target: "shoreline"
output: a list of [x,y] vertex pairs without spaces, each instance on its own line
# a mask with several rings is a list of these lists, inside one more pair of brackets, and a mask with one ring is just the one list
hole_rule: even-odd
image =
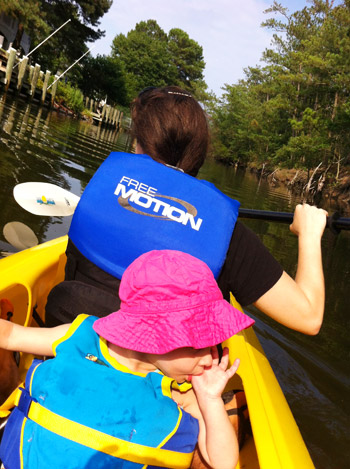
[[[276,183],[285,185],[292,193],[300,196],[304,196],[307,202],[315,203],[317,204],[321,202],[334,206],[341,215],[350,215],[350,172],[344,171],[339,177],[337,182],[334,176],[327,176],[323,182],[321,180],[321,186],[318,190],[307,193],[306,188],[310,179],[308,177],[307,171],[304,171],[292,169],[277,169],[274,171],[269,173],[266,177],[270,184],[275,185]],[[316,186],[319,184],[317,178],[315,179]]]
[[[264,178],[273,187],[277,187],[283,185],[294,195],[301,196],[307,203],[330,205],[343,216],[350,216],[350,166],[341,170],[337,182],[334,175],[322,170],[318,168],[308,171],[304,170],[281,168],[272,168],[264,165],[259,167],[255,164],[249,164],[236,166],[239,168],[249,172],[255,174],[257,178]],[[235,165],[233,163],[214,157],[215,160],[220,162],[225,165]]]

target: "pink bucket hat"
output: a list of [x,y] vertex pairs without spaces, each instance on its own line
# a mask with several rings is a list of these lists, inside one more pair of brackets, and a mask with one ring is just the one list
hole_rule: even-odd
[[108,341],[121,347],[140,352],[156,354],[163,354],[182,347],[191,347],[197,349],[217,345],[255,322],[225,301],[210,269],[203,261],[183,252],[168,250],[160,250],[146,253],[137,258],[125,271],[120,284],[119,294],[121,301],[120,310],[95,321],[92,329]]

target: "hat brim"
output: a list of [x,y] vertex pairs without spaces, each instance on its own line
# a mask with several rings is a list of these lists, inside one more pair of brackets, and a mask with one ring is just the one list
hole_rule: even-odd
[[239,332],[251,326],[255,321],[229,304],[226,300],[221,299],[185,310],[159,313],[153,314],[148,311],[144,314],[135,314],[121,310],[99,319],[94,323],[93,328],[98,334],[111,343],[124,348],[144,353],[163,354],[179,348],[188,347],[200,349],[216,345],[228,339]]

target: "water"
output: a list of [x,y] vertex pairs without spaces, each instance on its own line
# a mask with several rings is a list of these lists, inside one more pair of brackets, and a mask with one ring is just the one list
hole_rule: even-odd
[[[349,424],[349,352],[350,348],[348,294],[350,290],[350,232],[343,232],[337,237],[328,231],[324,236],[322,244],[323,249],[327,298],[324,324],[319,335],[315,337],[309,337],[286,329],[250,307],[249,311],[257,318],[256,330],[289,402],[317,468],[323,469],[334,468],[339,469],[349,467],[350,453]],[[118,134],[116,130],[105,129],[21,102],[14,103],[12,97],[0,97],[0,250],[5,254],[16,251],[2,235],[2,228],[7,222],[18,221],[30,227],[42,242],[67,233],[72,217],[38,217],[23,210],[13,199],[12,190],[16,184],[30,181],[49,182],[56,184],[80,196],[94,172],[111,151],[125,151],[130,143],[128,134],[124,132]],[[240,200],[242,207],[281,211],[292,211],[297,201],[284,187],[272,187],[248,173],[244,173],[209,160],[200,172],[200,176],[214,183],[225,193]],[[294,275],[296,270],[297,248],[296,237],[290,233],[287,225],[250,220],[245,223],[255,231],[289,274]]]

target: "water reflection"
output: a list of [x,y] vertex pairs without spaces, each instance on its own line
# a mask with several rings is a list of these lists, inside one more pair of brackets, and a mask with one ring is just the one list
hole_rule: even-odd
[[[322,241],[326,282],[326,314],[321,333],[316,337],[308,337],[289,330],[251,309],[257,320],[257,329],[264,347],[280,381],[317,467],[325,468],[347,468],[350,455],[350,445],[347,419],[349,415],[349,352],[350,348],[348,295],[350,290],[350,232],[343,232],[336,238],[328,229]],[[40,242],[68,233],[71,217],[40,217],[27,212],[17,205],[12,196],[13,187],[19,183],[31,181],[51,182],[80,196],[94,172],[111,151],[125,151],[130,143],[128,134],[78,121],[25,102],[13,103],[12,97],[1,96],[0,102],[0,231],[7,223],[17,221],[23,223],[33,230]],[[209,160],[201,170],[199,176],[212,182],[226,194],[241,201],[242,207],[291,212],[298,200],[283,187],[272,187],[264,180],[230,167],[226,167]],[[250,220],[245,223],[256,232],[288,273],[294,275],[296,270],[297,250],[296,237],[289,232],[287,225]],[[0,251],[9,252],[15,250],[0,234]]]
[[[129,145],[129,135],[116,129],[92,125],[86,122],[74,120],[30,103],[18,101],[14,106],[12,96],[1,95],[0,103],[0,226],[4,226],[8,222],[19,221],[29,226],[36,234],[41,242],[67,233],[70,223],[70,217],[38,217],[23,210],[17,205],[12,196],[13,187],[17,184],[30,181],[47,182],[55,184],[80,196],[91,177],[97,168],[111,151],[124,151]],[[4,240],[0,240],[0,251],[13,251],[13,248]]]

